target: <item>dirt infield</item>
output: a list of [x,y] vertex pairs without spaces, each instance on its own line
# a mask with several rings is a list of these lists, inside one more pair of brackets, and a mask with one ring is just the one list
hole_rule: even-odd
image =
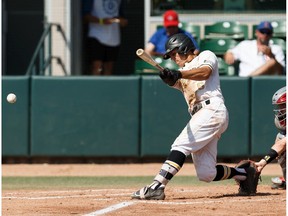
[[[161,167],[162,163],[147,163],[145,164],[7,164],[2,165],[2,176],[153,176],[158,173],[158,172]],[[281,175],[281,169],[279,165],[275,163],[271,163],[265,168],[262,173],[264,175]],[[189,163],[187,162],[179,172],[177,175],[184,175],[188,176],[192,175],[196,175],[195,169],[193,163]],[[225,164],[231,166],[235,166],[235,164]]]
[[[240,197],[235,195],[237,191],[237,185],[231,185],[223,186],[207,184],[207,186],[167,186],[165,201],[136,201],[130,199],[131,193],[135,191],[136,187],[91,189],[77,190],[38,190],[2,191],[2,215],[25,215],[30,216],[49,215],[117,215],[121,216],[134,215],[163,215],[167,216],[188,215],[211,215],[215,216],[232,215],[277,215],[281,216],[286,214],[286,191],[280,190],[273,190],[267,185],[259,185],[257,195],[249,197]],[[70,164],[60,165],[37,164],[29,165],[12,165],[2,165],[2,175],[5,176],[137,176],[141,175],[154,176],[159,170],[162,164],[118,164],[90,165],[86,164],[82,165],[74,165]],[[263,171],[262,175],[281,175],[281,171],[279,165],[275,164],[271,164]],[[185,164],[179,175],[195,175],[193,164]]]

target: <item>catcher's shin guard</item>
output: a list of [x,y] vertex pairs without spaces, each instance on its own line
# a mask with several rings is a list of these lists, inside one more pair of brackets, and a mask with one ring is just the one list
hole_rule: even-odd
[[280,155],[278,159],[278,163],[280,164],[282,170],[283,176],[286,182],[286,151],[281,155]]
[[259,181],[260,173],[256,171],[255,162],[250,160],[242,160],[237,166],[236,164],[236,168],[244,168],[247,174],[246,180],[242,181],[236,181],[239,185],[239,190],[238,195],[243,196],[248,196],[255,195],[257,191],[258,181]]

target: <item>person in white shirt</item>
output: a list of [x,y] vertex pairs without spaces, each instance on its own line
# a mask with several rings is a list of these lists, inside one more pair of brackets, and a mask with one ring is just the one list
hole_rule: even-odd
[[273,44],[271,40],[273,33],[273,28],[270,22],[264,21],[257,26],[257,29],[255,30],[256,40],[246,40],[242,41],[236,46],[225,53],[224,58],[227,64],[233,64],[237,61],[240,61],[239,68],[239,76],[243,77],[265,75],[281,75],[285,74],[285,56],[282,49],[279,45]]
[[[153,182],[149,185],[144,187],[132,194],[132,199],[157,200],[165,200],[165,195],[164,190],[169,181],[177,174],[183,165],[188,154],[192,156],[198,179],[205,182],[219,181],[232,178],[239,181],[252,181],[252,176],[257,172],[253,167],[239,168],[229,167],[223,164],[217,164],[217,144],[221,136],[226,130],[228,126],[229,117],[220,86],[217,57],[214,53],[208,50],[201,52],[198,56],[195,45],[189,37],[183,33],[178,33],[170,37],[166,43],[166,52],[163,57],[165,60],[170,58],[181,68],[178,70],[170,70],[166,67],[160,74],[160,78],[169,86],[181,91],[186,101],[191,118],[180,134],[175,140],[171,147],[170,153],[166,160],[163,164],[160,171],[155,177]],[[173,114],[177,119],[177,110]]]
[[88,39],[89,37],[88,46],[88,56],[91,62],[91,75],[112,75],[113,71],[114,64],[117,59],[119,51],[121,39],[120,31],[120,27],[124,27],[128,24],[128,20],[123,17],[123,5],[121,0],[84,0],[83,3],[84,21],[89,24],[88,29]]

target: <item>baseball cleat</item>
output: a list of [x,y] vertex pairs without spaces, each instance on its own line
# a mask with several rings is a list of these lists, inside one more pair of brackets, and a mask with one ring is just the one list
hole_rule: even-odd
[[153,189],[148,187],[149,186],[146,186],[135,192],[131,195],[132,199],[149,200],[164,200],[165,198],[164,188]]
[[273,177],[275,178],[271,178],[271,180],[273,184],[271,185],[271,189],[279,189],[286,190],[286,182],[284,178],[285,177]]
[[271,186],[271,189],[277,189],[282,190],[286,190],[286,182],[282,182],[284,183],[280,185],[278,184],[274,184],[274,182]]
[[284,177],[274,177],[272,178],[271,179],[272,183],[274,184],[281,185],[284,181],[285,183],[285,181]]

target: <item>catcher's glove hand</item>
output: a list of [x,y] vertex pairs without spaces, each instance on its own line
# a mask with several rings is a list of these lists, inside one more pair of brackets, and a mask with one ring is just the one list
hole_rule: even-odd
[[236,166],[236,168],[244,168],[247,174],[247,176],[246,180],[242,181],[237,180],[236,182],[239,184],[239,191],[238,195],[245,196],[255,195],[257,191],[258,182],[260,177],[260,172],[257,172],[256,165],[255,167],[255,162],[250,160],[241,160]]

